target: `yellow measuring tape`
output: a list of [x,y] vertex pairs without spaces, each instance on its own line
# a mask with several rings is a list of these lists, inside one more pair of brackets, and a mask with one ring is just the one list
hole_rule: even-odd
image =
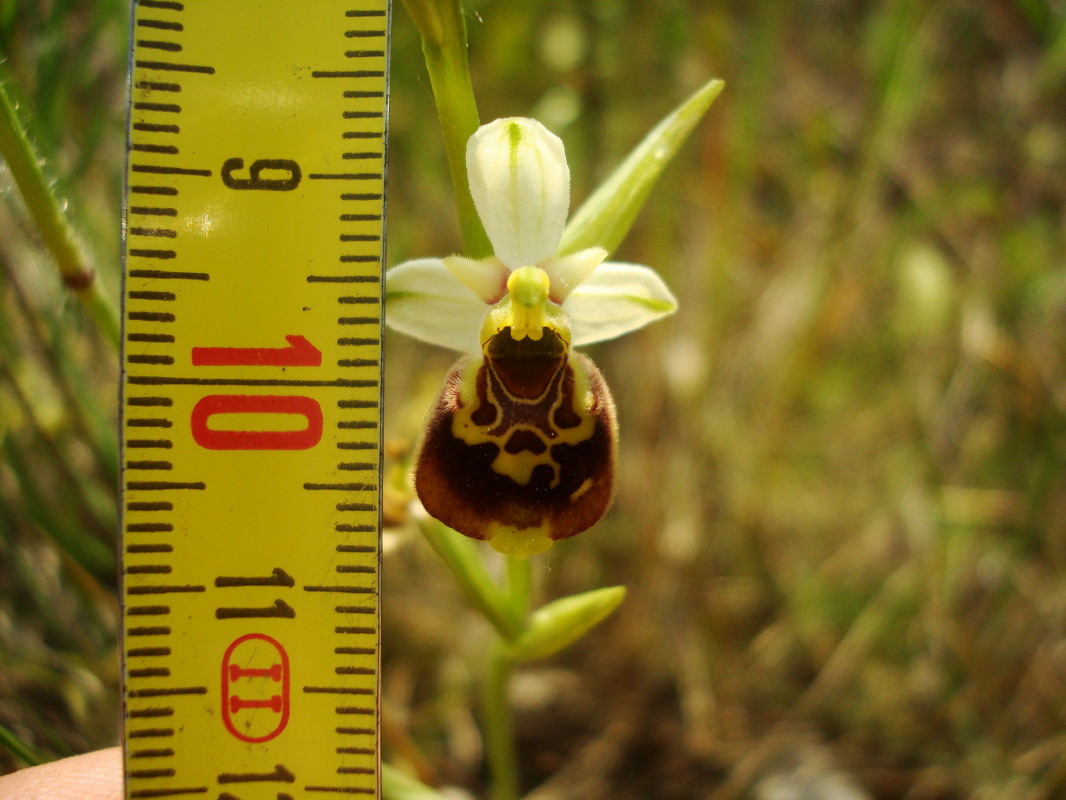
[[123,430],[123,498],[125,757],[128,798],[208,797],[217,800],[289,800],[378,794],[380,391],[388,0],[215,0],[137,0],[134,12],[125,235]]

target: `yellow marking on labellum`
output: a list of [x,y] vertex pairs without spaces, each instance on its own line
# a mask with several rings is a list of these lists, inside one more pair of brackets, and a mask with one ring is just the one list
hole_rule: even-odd
[[586,479],[586,481],[571,494],[569,499],[572,502],[577,500],[592,488],[593,483],[591,479]]
[[[460,385],[461,408],[454,414],[451,431],[453,436],[469,445],[489,443],[496,445],[498,452],[491,465],[493,470],[523,486],[528,485],[537,466],[546,464],[552,471],[551,489],[560,483],[560,466],[552,454],[555,444],[579,444],[594,435],[595,419],[589,412],[593,401],[584,369],[574,369],[570,358],[565,356],[526,357],[520,364],[528,373],[519,377],[512,374],[514,368],[503,359],[484,358],[475,369],[468,369]],[[541,336],[558,337],[545,327]]]

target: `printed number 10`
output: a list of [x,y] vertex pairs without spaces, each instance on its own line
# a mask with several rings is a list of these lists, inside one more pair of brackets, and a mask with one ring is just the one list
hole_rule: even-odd
[[[321,407],[315,399],[304,396],[276,395],[208,395],[198,401],[191,414],[191,429],[194,440],[202,447],[213,450],[299,450],[312,448],[320,441],[323,429],[323,417]],[[285,338],[289,346],[282,348],[193,347],[192,352],[193,366],[321,366],[322,354],[303,336],[288,334]],[[207,424],[214,415],[247,413],[303,416],[305,424],[301,430],[228,430],[211,428]]]

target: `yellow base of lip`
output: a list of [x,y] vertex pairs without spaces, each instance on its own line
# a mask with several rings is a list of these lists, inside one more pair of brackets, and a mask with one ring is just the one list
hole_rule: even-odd
[[548,535],[546,525],[536,528],[517,529],[512,527],[494,523],[489,526],[487,539],[494,549],[503,554],[522,559],[547,551],[552,546],[553,541]]

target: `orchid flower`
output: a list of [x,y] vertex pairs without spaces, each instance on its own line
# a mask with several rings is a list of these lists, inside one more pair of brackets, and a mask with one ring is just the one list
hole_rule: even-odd
[[678,304],[662,280],[649,267],[605,261],[608,252],[598,246],[558,255],[568,212],[570,179],[562,141],[534,119],[504,118],[480,127],[468,140],[466,155],[471,194],[495,254],[481,261],[459,256],[411,260],[391,269],[386,276],[386,322],[394,329],[432,343],[463,351],[426,423],[416,460],[415,488],[428,513],[463,534],[490,542],[497,550],[523,557],[546,550],[553,542],[588,529],[605,514],[613,495],[616,430],[613,400],[597,367],[571,348],[614,338],[672,313]]

